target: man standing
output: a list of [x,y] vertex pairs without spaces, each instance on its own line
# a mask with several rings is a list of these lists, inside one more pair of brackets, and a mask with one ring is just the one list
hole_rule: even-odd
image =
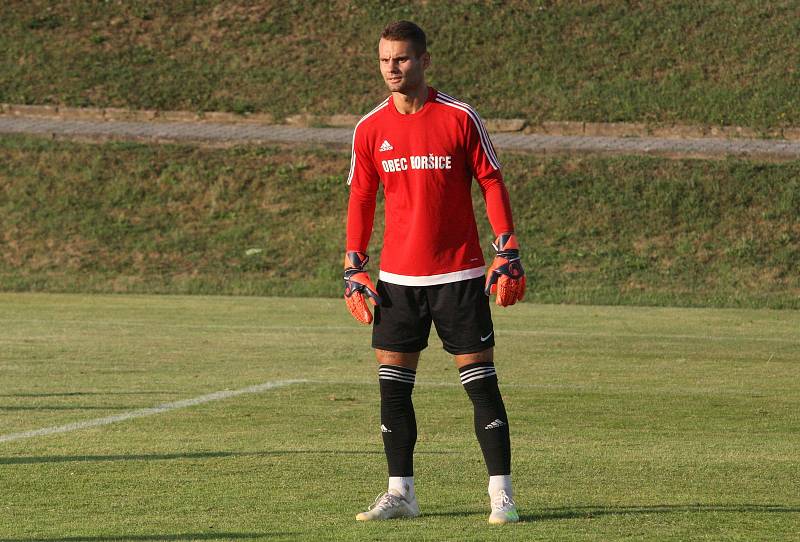
[[[413,452],[418,432],[411,397],[421,350],[426,349],[432,321],[446,351],[454,355],[462,383],[474,407],[475,430],[488,469],[491,510],[488,522],[500,524],[519,521],[511,488],[509,427],[493,361],[494,334],[488,295],[495,292],[497,305],[508,306],[523,298],[525,285],[507,191],[503,182],[498,159],[478,114],[468,105],[427,85],[424,71],[431,65],[424,32],[416,24],[401,20],[384,28],[379,43],[380,71],[392,95],[363,117],[355,129],[348,182],[350,186],[344,280],[346,305],[355,318],[366,325],[373,321],[366,299],[375,306],[372,345],[376,352],[381,399],[381,427],[389,473],[389,487],[368,510],[355,518],[364,521],[418,516],[420,512],[414,489]],[[470,190],[473,177],[479,182],[496,240],[497,256],[487,274],[478,238]],[[378,286],[374,286],[366,271],[368,244],[372,233],[377,191],[382,183],[385,197],[385,230]]]

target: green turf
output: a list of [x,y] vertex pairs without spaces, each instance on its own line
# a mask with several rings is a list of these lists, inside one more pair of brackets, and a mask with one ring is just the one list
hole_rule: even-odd
[[[10,136],[0,138],[0,290],[32,291],[339,296],[348,191],[345,180],[350,162],[347,149],[244,146],[224,149],[133,143],[89,144]],[[713,161],[634,157],[556,157],[501,153],[529,284],[530,301],[609,304],[800,308],[800,161],[772,164],[741,160]],[[485,258],[493,257],[491,232],[478,188],[473,189]],[[382,239],[383,211],[380,202],[370,250],[373,272],[377,267]]]
[[211,297],[0,294],[0,436],[112,415],[223,390],[286,379],[306,379],[303,383],[96,428],[0,443],[0,541],[379,540],[796,540],[800,527],[797,444],[800,431],[800,313],[788,311],[524,305],[495,311],[498,371],[511,418],[516,490],[523,523],[508,528],[486,526],[485,472],[472,431],[471,410],[451,362],[433,339],[421,362],[415,396],[420,433],[416,471],[422,518],[386,524],[358,524],[352,518],[384,488],[385,469],[378,427],[378,394],[368,328],[353,323],[339,300]]
[[102,2],[36,0],[1,4],[0,16],[0,102],[201,111],[268,112],[279,118],[295,113],[366,113],[386,94],[375,62],[378,37],[384,25],[399,18],[415,20],[428,31],[433,62],[429,79],[445,91],[474,104],[485,117],[523,117],[532,120],[618,121],[738,125],[771,130],[800,125],[797,1],[708,0],[704,1],[616,2],[610,0],[513,2],[483,1],[352,2],[205,0]]

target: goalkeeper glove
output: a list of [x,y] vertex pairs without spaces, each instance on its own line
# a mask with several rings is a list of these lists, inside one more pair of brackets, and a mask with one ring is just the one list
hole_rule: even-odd
[[364,324],[370,324],[373,318],[365,299],[366,294],[373,306],[380,304],[381,300],[368,274],[364,269],[370,258],[362,252],[348,251],[345,257],[344,286],[344,296],[348,309],[355,319]]
[[502,306],[512,305],[524,298],[526,283],[525,274],[520,261],[519,252],[519,247],[516,240],[516,236],[512,233],[505,233],[498,236],[493,245],[497,254],[487,273],[485,292],[487,296],[496,292],[496,304]]

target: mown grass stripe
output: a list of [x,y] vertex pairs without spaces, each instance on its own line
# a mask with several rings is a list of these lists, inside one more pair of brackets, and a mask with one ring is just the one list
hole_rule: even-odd
[[305,380],[281,380],[268,382],[236,390],[224,390],[188,399],[167,403],[153,407],[135,410],[111,416],[56,426],[4,435],[0,435],[0,443],[20,440],[30,438],[74,431],[89,428],[102,426],[138,418],[150,416],[193,406],[246,394],[260,393],[269,390],[305,382]]
[[[679,333],[625,332],[568,331],[561,329],[517,329],[511,328],[501,330],[502,335],[524,336],[559,337],[563,336],[608,339],[650,339],[672,341],[745,341],[787,343],[800,346],[800,338],[773,337],[745,335],[720,335]],[[233,324],[199,323],[194,324],[160,323],[158,327],[164,329],[211,330],[227,330],[250,334],[267,333],[331,333],[348,332],[359,329],[355,324],[341,325],[305,325],[301,326],[281,325]],[[129,320],[108,321],[87,319],[77,320],[58,319],[59,324],[90,326],[117,327],[126,326],[149,327],[153,322]],[[6,322],[20,324],[49,324],[54,321],[50,319],[0,319],[0,323]]]

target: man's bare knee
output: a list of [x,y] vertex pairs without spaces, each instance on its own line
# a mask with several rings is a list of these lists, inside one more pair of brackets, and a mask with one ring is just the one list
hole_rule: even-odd
[[416,371],[421,352],[403,353],[377,349],[375,351],[377,360],[379,364],[388,365],[395,365],[407,368]]
[[465,354],[458,354],[454,356],[454,360],[458,368],[475,363],[484,362],[493,362],[493,346],[480,352]]

